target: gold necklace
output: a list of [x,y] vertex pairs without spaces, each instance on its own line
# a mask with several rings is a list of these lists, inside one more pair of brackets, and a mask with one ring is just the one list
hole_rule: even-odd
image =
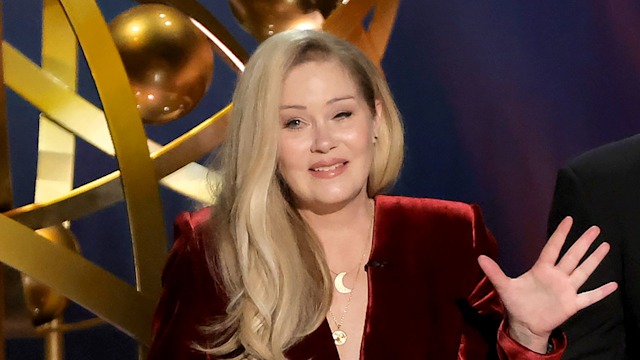
[[329,269],[331,273],[335,276],[335,275],[339,275],[341,273],[347,273],[347,274],[352,272],[356,270],[358,265],[354,266],[353,268],[348,271],[340,272],[340,273],[332,271],[334,270]]
[[[332,336],[336,345],[340,346],[345,344],[347,340],[347,335],[345,331],[341,330],[344,320],[349,308],[352,298],[352,292],[350,291],[346,306],[343,311],[339,321],[336,318],[330,308],[329,313],[336,326],[336,330],[332,332]],[[359,275],[363,256],[360,260],[356,274],[355,283],[356,285]]]
[[344,277],[349,273],[361,267],[362,261],[366,254],[366,249],[362,255],[359,262],[356,267],[348,272],[344,272],[336,273],[331,270],[329,271],[335,276],[334,281],[334,287],[338,292],[343,294],[347,294],[351,293],[352,289],[348,288],[344,283]]
[[[340,346],[345,344],[347,340],[347,336],[346,332],[341,329],[344,322],[345,317],[348,311],[352,298],[353,293],[351,289],[348,289],[349,296],[346,304],[339,321],[336,318],[330,308],[329,313],[337,329],[331,333],[334,340],[335,345]],[[358,264],[354,284],[354,289],[357,284],[358,278],[362,267],[362,263],[365,257],[366,253],[366,245],[365,247],[365,251],[361,257]],[[369,238],[372,242],[373,230],[374,216],[372,216],[369,231]],[[339,292],[338,287],[337,280],[333,282]]]

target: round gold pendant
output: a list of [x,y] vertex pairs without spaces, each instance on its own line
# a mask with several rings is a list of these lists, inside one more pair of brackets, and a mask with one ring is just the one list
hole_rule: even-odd
[[337,346],[340,346],[345,344],[347,340],[347,336],[345,332],[341,330],[337,330],[332,333],[332,334],[334,341]]

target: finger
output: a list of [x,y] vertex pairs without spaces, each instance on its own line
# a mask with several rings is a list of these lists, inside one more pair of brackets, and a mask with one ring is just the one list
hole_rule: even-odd
[[567,274],[571,274],[578,265],[595,239],[596,239],[600,232],[600,229],[596,226],[592,226],[586,231],[580,237],[569,249],[561,259],[557,266],[562,271]]
[[577,289],[581,287],[591,275],[599,265],[609,251],[611,246],[608,243],[604,242],[579,266],[571,273],[570,277],[570,281],[574,288]]
[[555,265],[563,245],[568,234],[571,228],[573,221],[571,217],[568,216],[563,219],[549,239],[540,254],[538,261],[539,262],[547,263]]
[[484,255],[480,255],[478,259],[478,263],[485,274],[496,290],[500,293],[506,286],[510,279],[508,276],[506,276],[497,263],[492,259]]
[[577,302],[578,310],[583,309],[603,299],[612,293],[618,288],[618,284],[615,282],[610,282],[593,290],[584,292],[579,294],[577,298]]

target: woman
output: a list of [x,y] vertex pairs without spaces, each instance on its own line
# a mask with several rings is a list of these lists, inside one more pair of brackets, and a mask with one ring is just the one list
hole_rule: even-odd
[[257,49],[236,87],[230,132],[221,153],[224,178],[215,206],[178,217],[176,224],[176,241],[163,275],[164,290],[156,313],[150,359],[242,358],[275,359],[474,359],[495,358],[559,359],[565,345],[563,335],[550,333],[572,314],[616,290],[615,282],[579,296],[576,291],[609,250],[605,244],[581,265],[575,268],[598,231],[591,228],[556,267],[557,254],[571,225],[569,219],[562,223],[543,251],[535,267],[517,279],[508,279],[490,258],[496,255],[496,244],[485,227],[477,206],[430,199],[417,199],[379,195],[393,183],[401,168],[403,145],[401,121],[386,82],[374,65],[352,45],[321,32],[291,31],[273,36]]

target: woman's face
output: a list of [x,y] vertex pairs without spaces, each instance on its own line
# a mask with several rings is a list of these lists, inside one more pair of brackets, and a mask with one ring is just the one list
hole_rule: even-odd
[[372,114],[356,85],[342,65],[334,60],[306,62],[291,69],[284,80],[280,112],[280,133],[278,151],[278,170],[292,192],[298,208],[321,212],[325,212],[342,207],[360,196],[367,197],[366,191],[368,175],[372,165],[376,133],[379,122],[380,105],[376,103],[376,114]]

